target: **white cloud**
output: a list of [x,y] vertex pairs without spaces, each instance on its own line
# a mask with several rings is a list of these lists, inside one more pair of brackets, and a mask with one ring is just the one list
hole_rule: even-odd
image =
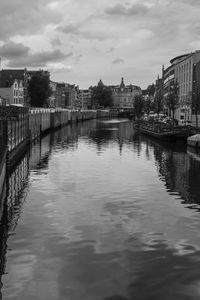
[[0,47],[0,56],[6,59],[8,67],[44,67],[48,66],[49,63],[62,61],[72,56],[74,54],[71,52],[65,54],[63,53],[58,49],[38,52],[32,53],[30,48],[26,46],[25,46],[21,43],[15,43],[11,41],[9,41]]
[[131,6],[126,7],[128,6],[121,4],[117,4],[111,7],[106,8],[105,11],[107,14],[112,15],[121,16],[119,15],[126,16],[134,16],[143,14],[147,13],[149,9],[146,5],[138,3],[136,3]]
[[[113,0],[103,0],[99,1],[95,0],[8,0],[1,3],[0,18],[0,54],[6,58],[5,63],[14,67],[18,65],[50,66],[53,71],[54,80],[65,80],[65,71],[67,80],[85,87],[97,82],[101,78],[109,84],[119,81],[122,75],[130,82],[140,85],[144,87],[155,79],[163,64],[167,65],[172,57],[193,50],[200,47],[200,23],[199,19],[200,9],[200,2],[193,0],[128,0],[124,2]],[[116,73],[116,66],[119,71]],[[112,62],[117,61],[117,65]]]

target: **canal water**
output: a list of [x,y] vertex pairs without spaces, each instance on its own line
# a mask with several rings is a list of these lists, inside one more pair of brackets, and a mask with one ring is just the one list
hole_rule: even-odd
[[64,128],[47,136],[35,144],[23,157],[11,172],[7,181],[6,202],[1,220],[0,241],[1,299],[26,300],[125,300],[150,299],[155,300],[200,299],[200,155],[182,144],[163,144],[140,135],[134,131],[132,123],[127,120],[95,120]]

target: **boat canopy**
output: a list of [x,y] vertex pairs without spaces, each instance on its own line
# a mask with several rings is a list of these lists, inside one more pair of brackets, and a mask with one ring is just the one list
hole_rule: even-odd
[[200,141],[200,134],[197,134],[193,135],[189,137],[188,136],[188,140],[195,141]]

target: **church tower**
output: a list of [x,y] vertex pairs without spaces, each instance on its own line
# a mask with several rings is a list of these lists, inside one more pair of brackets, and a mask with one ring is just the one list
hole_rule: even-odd
[[122,89],[123,88],[124,90],[125,86],[123,77],[122,76],[120,87]]
[[124,92],[125,88],[124,80],[123,77],[122,77],[120,85],[120,91],[123,92]]

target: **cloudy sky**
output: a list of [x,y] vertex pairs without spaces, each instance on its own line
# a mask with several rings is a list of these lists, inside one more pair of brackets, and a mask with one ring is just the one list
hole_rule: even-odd
[[123,76],[126,84],[132,83],[144,88],[156,80],[157,74],[161,72],[162,63],[167,67],[170,59],[177,55],[183,54],[200,48],[200,1],[196,0],[128,0],[122,1],[112,0],[7,0],[0,0],[0,52],[2,68],[41,68],[50,70],[52,80],[78,84],[82,88],[87,88],[91,85],[95,85],[101,77],[105,84],[118,84]]

